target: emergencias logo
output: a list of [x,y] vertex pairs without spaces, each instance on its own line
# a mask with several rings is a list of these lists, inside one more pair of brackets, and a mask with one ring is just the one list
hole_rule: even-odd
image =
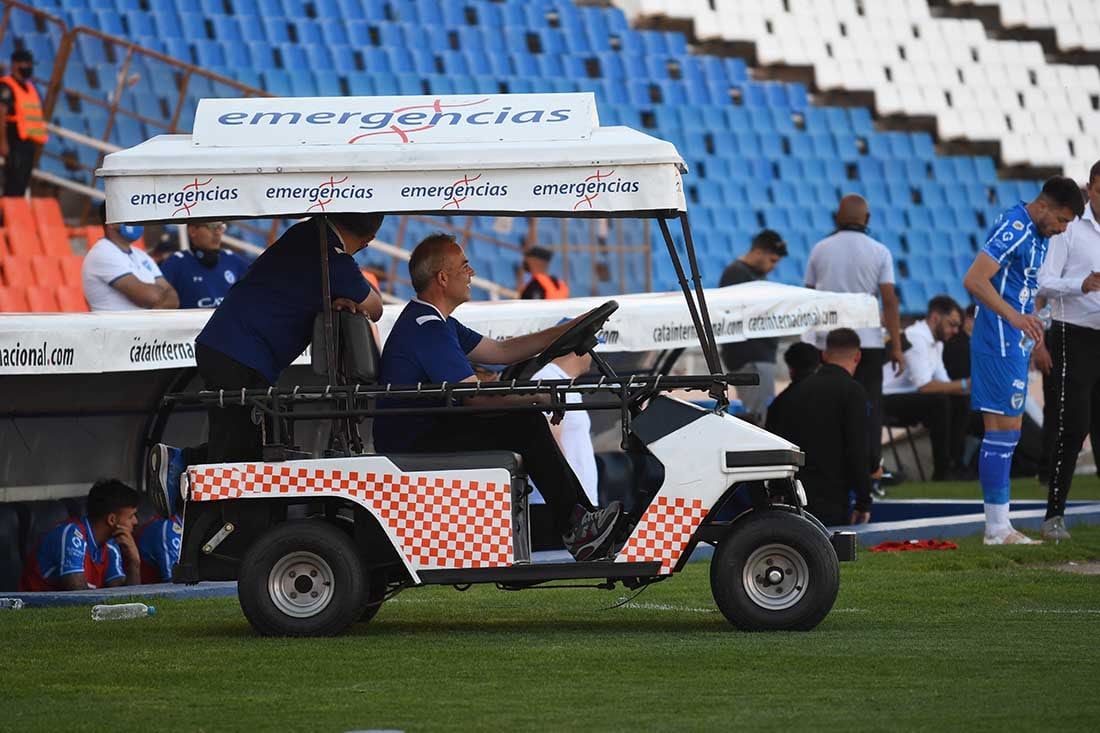
[[179,191],[171,192],[133,194],[130,199],[131,206],[157,206],[170,205],[176,207],[172,214],[172,218],[183,212],[185,217],[190,217],[193,211],[199,204],[204,202],[236,200],[239,196],[239,189],[235,187],[231,188],[224,188],[217,185],[207,188],[213,181],[213,177],[202,181],[196,177],[192,182],[185,185]]
[[353,144],[370,137],[393,135],[396,142],[407,143],[415,142],[412,135],[441,126],[488,126],[510,124],[532,124],[565,122],[570,119],[572,109],[515,109],[509,104],[490,109],[480,108],[493,100],[489,96],[468,102],[444,102],[437,97],[431,104],[412,105],[385,111],[315,111],[311,112],[287,111],[228,112],[218,116],[217,123],[223,126],[288,127],[323,126],[354,127],[365,132],[353,135],[347,142]]
[[367,200],[373,198],[373,188],[354,185],[347,183],[349,179],[347,175],[337,180],[331,174],[329,179],[315,186],[271,187],[266,190],[265,194],[267,199],[282,199],[303,200],[311,203],[307,211],[317,209],[322,212],[326,211],[326,207],[335,200]]
[[625,180],[620,177],[612,178],[616,170],[603,171],[597,168],[597,171],[578,182],[536,184],[531,191],[534,196],[573,196],[579,199],[573,206],[574,211],[584,208],[594,209],[594,203],[602,193],[635,193],[639,191],[640,185],[638,181],[632,180]]
[[508,188],[506,184],[495,184],[490,181],[481,181],[483,173],[472,175],[466,172],[462,178],[448,185],[436,186],[406,186],[401,189],[400,194],[403,198],[421,198],[443,200],[442,209],[450,208],[461,209],[461,205],[471,197],[503,197],[508,195]]

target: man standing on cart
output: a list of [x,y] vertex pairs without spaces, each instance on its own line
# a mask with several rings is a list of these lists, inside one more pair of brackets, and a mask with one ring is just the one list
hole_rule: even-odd
[[[470,298],[470,284],[474,271],[460,246],[451,235],[437,234],[427,237],[414,250],[408,265],[415,296],[399,316],[386,340],[381,363],[382,381],[391,384],[476,382],[471,363],[512,364],[531,357],[542,351],[580,319],[535,333],[499,341],[482,336],[451,317],[452,311]],[[556,531],[560,532],[567,548],[578,561],[605,558],[613,540],[614,530],[622,510],[618,501],[601,510],[592,507],[580,483],[562,455],[545,420],[537,411],[377,416],[374,422],[374,443],[378,453],[423,452],[504,449],[521,453],[526,469],[550,507]],[[464,404],[490,409],[495,406],[547,403],[547,395],[466,397]],[[390,400],[379,400],[379,407],[419,407],[444,404],[422,400]]]
[[[331,294],[335,309],[357,311],[376,321],[382,316],[382,297],[366,281],[352,255],[372,242],[383,220],[383,214],[336,213],[312,218],[294,225],[261,254],[223,300],[196,339],[196,363],[206,389],[230,392],[274,386],[280,375],[310,344],[315,316],[323,310],[319,238],[319,224],[327,237]],[[149,470],[153,497],[162,511],[173,502],[181,472],[190,464],[260,460],[263,446],[263,422],[250,406],[210,407],[208,445],[183,450],[158,443],[150,453]],[[167,494],[162,503],[158,494]]]

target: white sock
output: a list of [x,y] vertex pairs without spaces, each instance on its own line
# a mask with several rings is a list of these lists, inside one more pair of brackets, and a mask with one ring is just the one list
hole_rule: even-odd
[[999,504],[984,503],[984,508],[986,523],[985,534],[988,536],[1000,536],[1013,530],[1009,519],[1009,503]]

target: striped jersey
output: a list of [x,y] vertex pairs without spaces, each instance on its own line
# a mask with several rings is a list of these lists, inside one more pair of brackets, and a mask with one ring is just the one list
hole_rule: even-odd
[[[996,260],[1000,267],[990,280],[994,288],[1007,303],[1020,313],[1029,314],[1034,311],[1034,301],[1038,291],[1038,272],[1046,255],[1048,240],[1038,234],[1024,203],[1020,202],[1001,214],[994,224],[981,251]],[[971,350],[978,353],[1008,357],[1028,357],[1028,351],[1021,348],[1022,332],[991,310],[979,305],[971,339]]]

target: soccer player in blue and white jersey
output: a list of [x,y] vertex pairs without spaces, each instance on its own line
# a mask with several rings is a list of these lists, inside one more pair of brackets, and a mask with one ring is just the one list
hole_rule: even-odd
[[1059,176],[1049,179],[1033,202],[1016,204],[999,216],[964,279],[964,285],[979,303],[971,340],[972,384],[971,406],[982,413],[985,432],[979,459],[979,477],[982,488],[986,522],[984,541],[987,545],[1030,544],[1037,542],[1014,529],[1009,520],[1010,466],[1019,439],[1027,387],[1030,352],[1034,344],[1043,342],[1043,323],[1034,313],[1034,301],[1038,291],[1037,275],[1045,257],[1048,239],[1064,230],[1083,210],[1083,195],[1073,179]]

